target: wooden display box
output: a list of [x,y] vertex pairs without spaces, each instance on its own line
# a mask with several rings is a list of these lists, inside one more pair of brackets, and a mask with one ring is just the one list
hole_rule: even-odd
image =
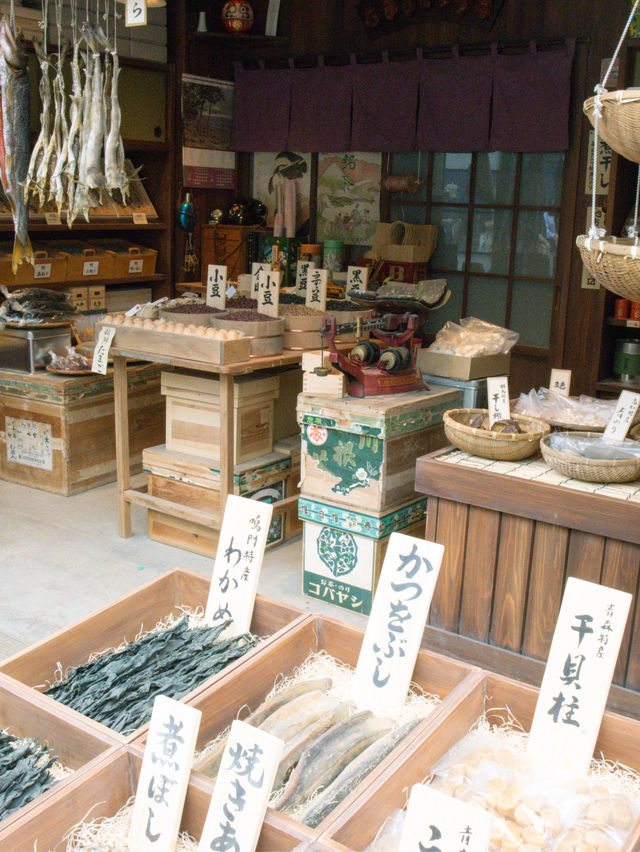
[[298,501],[298,515],[304,522],[303,565],[302,591],[306,596],[319,599],[344,609],[366,615],[370,614],[374,595],[391,534],[395,530],[424,540],[425,526],[426,500],[422,498],[411,501],[384,515],[371,515],[313,500],[303,495]]
[[[207,375],[176,372],[162,372],[161,390],[166,398],[166,444],[168,450],[190,454],[209,459],[220,460],[220,383],[218,378]],[[237,377],[234,383],[234,464],[259,458],[273,451],[274,402],[279,393],[279,379],[276,374],[264,377]]]
[[[412,786],[425,780],[438,760],[453,746],[468,733],[485,711],[498,725],[505,720],[504,712],[506,707],[528,732],[532,721],[539,690],[523,683],[493,674],[481,676],[476,675],[465,682],[466,695],[461,689],[422,730],[384,772],[371,779],[356,801],[336,819],[326,832],[324,838],[337,844],[335,850],[362,850],[373,840],[381,826],[393,810],[404,807]],[[621,715],[605,712],[594,754],[601,754],[608,760],[621,763],[635,770],[640,771],[640,723]],[[633,852],[640,847],[640,825],[623,846],[623,852]]]
[[[143,466],[148,475],[148,493],[178,506],[190,508],[216,515],[220,508],[220,473],[209,460],[170,451],[164,446],[146,448],[143,452]],[[291,458],[288,454],[275,452],[235,467],[233,493],[246,497],[271,502],[290,496]],[[148,513],[148,534],[150,539],[215,558],[219,539],[219,522],[212,522],[208,525],[178,517],[174,513],[150,509]],[[287,516],[293,509],[275,510],[267,541],[267,548],[279,545],[295,534],[287,525]]]
[[[13,736],[37,739],[41,745],[47,746],[66,768],[76,771],[87,765],[93,767],[100,764],[112,748],[118,744],[114,737],[88,729],[82,722],[62,718],[60,714],[32,690],[0,674],[0,727]],[[47,791],[0,822],[0,837],[7,826],[44,804],[51,796],[67,786],[74,775],[57,782],[51,790]]]
[[84,282],[88,285],[94,282],[102,282],[114,278],[114,255],[98,249],[80,240],[69,239],[71,240],[49,240],[46,245],[51,249],[67,254],[66,280],[70,282]]
[[[112,343],[113,348],[123,350],[127,353],[156,357],[160,362],[166,362],[168,358],[178,358],[221,365],[248,361],[250,356],[251,342],[249,338],[242,338],[235,340],[225,340],[204,338],[172,332],[164,332],[136,327],[124,327],[118,324]],[[96,331],[96,337],[101,329],[107,325],[99,322]]]
[[[113,376],[96,374],[66,377],[45,372],[30,374],[0,370],[0,478],[64,495],[75,494],[115,480],[116,474]],[[164,434],[164,402],[160,392],[160,376],[158,368],[152,364],[128,367],[130,460],[132,474],[141,471],[141,450],[150,443],[162,441]]]
[[510,366],[510,354],[502,354],[471,356],[464,356],[448,354],[428,349],[420,349],[417,356],[417,364],[421,371],[426,374],[451,378],[465,381],[479,378],[509,374]]
[[33,243],[35,261],[33,265],[25,261],[18,265],[14,280],[16,285],[20,286],[31,285],[45,287],[50,284],[67,281],[67,254],[63,252],[52,249],[45,243]]
[[134,278],[147,277],[155,274],[158,251],[131,243],[123,239],[115,238],[93,239],[89,241],[89,245],[102,253],[112,256],[112,274],[114,278]]
[[[87,661],[91,653],[118,646],[124,641],[133,641],[143,628],[148,630],[172,613],[178,614],[181,606],[205,608],[209,592],[210,578],[177,568],[98,611],[25,650],[11,656],[0,663],[0,672],[33,689],[35,695],[62,718],[70,718],[90,729],[115,738],[122,742],[135,736],[126,738],[45,695],[40,695],[44,690],[43,684],[52,679],[59,665],[63,671]],[[221,676],[225,675],[241,662],[260,652],[272,641],[285,634],[303,613],[298,608],[257,595],[250,630],[258,636],[265,637],[265,641],[208,682],[213,683]],[[188,701],[193,694],[202,689],[202,685],[181,700]]]
[[302,429],[303,477],[300,490],[307,496],[366,512],[390,511],[414,496],[415,463],[419,456],[446,445],[442,420],[444,411],[457,407],[461,399],[461,391],[448,389],[433,393],[422,391],[357,399],[353,397],[339,399],[300,395],[298,403],[298,420]]
[[[32,814],[14,822],[7,830],[0,830],[0,848],[14,852],[37,849],[42,850],[63,849],[65,836],[73,826],[87,819],[95,820],[101,817],[114,816],[136,792],[142,761],[142,752],[132,746],[110,755],[100,766],[88,767],[67,785],[35,810]],[[180,828],[199,840],[203,829],[211,798],[211,789],[200,777],[193,775],[188,787]],[[288,852],[303,842],[313,843],[314,833],[300,826],[289,827],[282,823],[265,823],[256,848],[262,852]]]
[[[322,616],[308,617],[279,639],[271,643],[259,657],[245,658],[245,664],[209,686],[201,688],[189,701],[190,706],[203,711],[196,748],[201,749],[233,722],[243,708],[256,709],[270,691],[279,677],[291,675],[312,653],[323,651],[355,669],[365,631]],[[474,669],[465,664],[426,650],[420,650],[411,680],[429,693],[437,695],[443,700],[428,718],[419,723],[405,739],[368,777],[364,784],[385,773],[396,757],[415,739],[431,726],[430,717],[441,715],[444,707],[460,693],[467,694],[466,679]],[[264,824],[276,826],[284,825],[292,831],[301,829],[301,824],[290,817],[268,808]],[[359,786],[317,828],[321,832],[341,813],[345,812],[358,797]],[[195,771],[191,777],[200,779],[213,790],[214,781]],[[145,732],[135,740],[136,745],[144,746],[147,737]]]

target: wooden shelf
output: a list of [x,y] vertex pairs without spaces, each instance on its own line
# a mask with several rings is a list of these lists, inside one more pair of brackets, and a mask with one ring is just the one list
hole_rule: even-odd
[[211,42],[217,45],[226,45],[233,48],[246,49],[252,49],[271,47],[285,47],[289,44],[290,38],[282,36],[269,36],[249,33],[235,35],[223,32],[196,32],[188,34],[187,39],[200,42]]
[[207,288],[200,282],[178,282],[174,285],[177,292],[192,292],[205,294]]
[[640,320],[636,320],[624,319],[613,317],[607,317],[606,321],[608,325],[612,326],[621,327],[625,327],[635,329],[640,329]]
[[162,273],[156,273],[152,275],[131,276],[120,278],[104,280],[88,280],[87,278],[80,280],[71,280],[59,282],[50,282],[42,281],[27,285],[17,284],[7,284],[7,289],[13,289],[27,287],[35,287],[42,286],[48,289],[63,289],[72,286],[91,286],[91,284],[103,285],[109,287],[116,285],[131,284],[157,283],[166,282],[167,276]]
[[[129,231],[164,231],[168,228],[165,222],[152,222],[140,225],[120,220],[104,222],[76,222],[71,229],[65,223],[52,225],[39,221],[29,223],[29,232],[42,232],[67,233],[71,239],[76,231],[116,231],[120,232]],[[0,233],[14,233],[14,227],[12,223],[4,221],[0,223]]]
[[602,380],[597,383],[596,388],[599,391],[618,394],[623,390],[630,390],[635,392],[640,391],[640,382],[632,383],[624,383],[613,378],[611,379]]

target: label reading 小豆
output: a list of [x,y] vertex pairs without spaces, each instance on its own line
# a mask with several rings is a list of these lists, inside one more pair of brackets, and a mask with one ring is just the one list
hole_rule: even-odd
[[223,310],[226,304],[226,297],[227,265],[219,265],[209,264],[207,268],[206,301],[206,305]]
[[257,312],[277,318],[279,309],[279,297],[281,277],[281,271],[261,270],[258,274]]

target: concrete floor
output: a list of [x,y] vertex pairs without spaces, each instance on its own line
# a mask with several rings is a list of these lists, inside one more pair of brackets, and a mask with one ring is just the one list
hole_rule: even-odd
[[[0,568],[4,591],[0,601],[0,658],[4,658],[69,625],[170,570],[179,567],[210,576],[213,566],[211,559],[149,540],[146,531],[146,509],[132,506],[133,536],[124,540],[117,535],[116,494],[115,483],[70,497],[57,495],[0,480]],[[307,611],[319,612],[359,626],[365,626],[366,618],[301,595],[301,536],[266,553],[258,591],[275,599],[293,604]],[[144,475],[133,479],[134,486],[144,482]]]

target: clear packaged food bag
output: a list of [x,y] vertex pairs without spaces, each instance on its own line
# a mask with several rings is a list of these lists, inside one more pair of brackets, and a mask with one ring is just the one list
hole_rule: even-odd
[[604,429],[613,415],[617,404],[617,400],[607,400],[594,398],[586,395],[577,396],[563,396],[545,387],[533,389],[527,394],[521,394],[513,407],[513,412],[536,417],[546,421],[571,426],[596,429]]
[[556,432],[549,436],[549,444],[552,449],[561,452],[568,452],[583,458],[611,460],[620,460],[632,458],[640,458],[640,442],[628,439],[621,441],[612,441],[603,437],[594,437],[580,436],[572,433]]
[[443,327],[436,335],[435,342],[428,348],[432,351],[464,356],[470,356],[500,354],[507,354],[513,348],[519,337],[518,333],[474,317],[468,317],[461,320],[459,324],[449,321]]

